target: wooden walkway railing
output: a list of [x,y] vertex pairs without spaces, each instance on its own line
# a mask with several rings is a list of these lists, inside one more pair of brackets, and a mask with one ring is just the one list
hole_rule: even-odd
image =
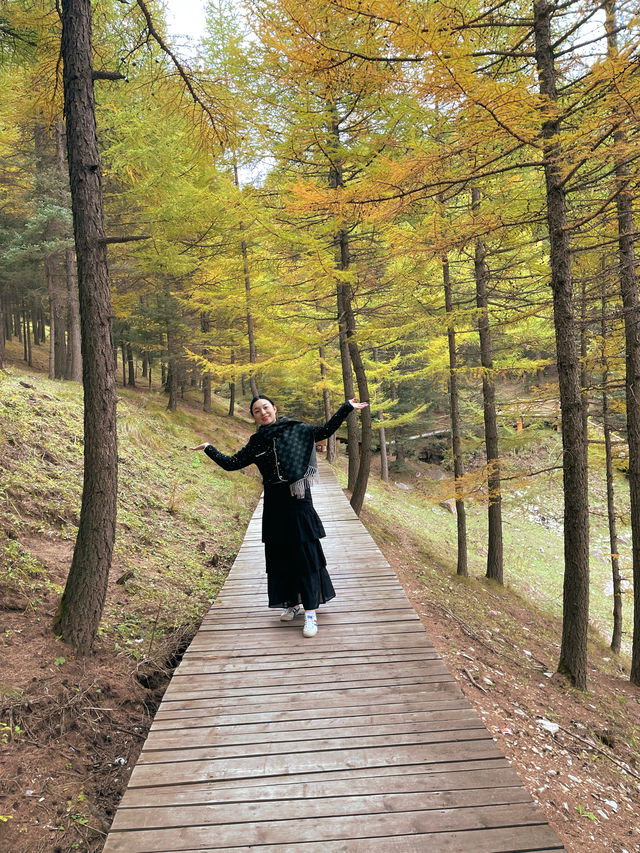
[[431,853],[564,850],[562,845],[442,663],[388,563],[350,507],[328,466],[322,466],[321,485],[314,490],[314,500],[328,532],[323,544],[338,597],[319,610],[317,637],[305,640],[301,634],[302,620],[281,624],[278,611],[267,610],[259,505],[225,586],[186,653],[167,690],[118,811],[104,853],[163,853],[223,850],[244,851],[422,851]]

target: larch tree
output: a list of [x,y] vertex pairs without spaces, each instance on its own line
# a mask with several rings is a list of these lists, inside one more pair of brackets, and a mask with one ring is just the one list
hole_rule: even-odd
[[96,636],[104,604],[115,536],[118,463],[117,456],[116,399],[107,252],[94,98],[93,55],[91,32],[91,5],[89,0],[62,0],[62,58],[68,158],[80,298],[84,400],[84,481],[79,527],[71,568],[54,621],[56,631],[81,654],[89,653]]

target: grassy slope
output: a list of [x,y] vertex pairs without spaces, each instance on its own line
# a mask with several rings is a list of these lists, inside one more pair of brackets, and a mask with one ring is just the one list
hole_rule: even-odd
[[[561,436],[550,430],[532,429],[530,436],[524,435],[518,450],[507,454],[503,460],[503,527],[505,583],[522,596],[555,617],[561,615],[563,578],[563,511],[561,470],[551,470],[535,477],[526,477],[522,474],[557,466],[561,459]],[[419,536],[426,560],[425,572],[456,572],[456,517],[438,504],[453,497],[451,480],[432,480],[428,474],[434,467],[413,463],[399,476],[392,472],[391,479],[409,486],[410,490],[386,489],[373,478],[369,483],[367,509],[383,518],[398,518],[404,527]],[[610,641],[613,601],[610,589],[611,571],[606,512],[606,490],[598,460],[592,458],[590,480],[591,519],[590,602],[590,624],[605,643]],[[482,576],[486,570],[487,528],[485,493],[480,469],[469,476],[469,498],[466,502],[469,568],[471,575]],[[630,529],[628,525],[628,487],[619,473],[616,480],[616,504],[621,517],[618,523],[621,570],[624,577],[631,579]],[[631,588],[622,595],[624,624],[622,668],[628,667],[633,621]]]
[[81,495],[82,479],[82,393],[76,384],[50,381],[42,374],[13,367],[0,377],[0,588],[0,736],[5,754],[0,779],[0,848],[14,851],[98,850],[173,665],[223,583],[260,492],[260,482],[252,470],[227,474],[200,454],[186,449],[208,437],[230,450],[243,444],[252,430],[249,423],[225,417],[222,401],[210,417],[185,403],[180,412],[168,414],[163,394],[121,388],[118,406],[120,471],[117,540],[106,605],[94,656],[80,661],[50,632],[51,620],[70,565]]

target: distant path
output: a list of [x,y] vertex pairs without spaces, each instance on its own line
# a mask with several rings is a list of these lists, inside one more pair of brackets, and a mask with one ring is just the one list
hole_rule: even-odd
[[319,610],[319,634],[311,640],[301,637],[302,620],[281,624],[278,611],[268,611],[260,532],[261,505],[257,508],[229,577],[169,685],[116,816],[104,853],[192,853],[211,850],[258,851],[390,851],[442,853],[564,850],[559,841],[438,656],[393,571],[346,500],[328,465],[321,465],[321,486],[314,489],[314,500],[329,535],[323,544],[338,598]]

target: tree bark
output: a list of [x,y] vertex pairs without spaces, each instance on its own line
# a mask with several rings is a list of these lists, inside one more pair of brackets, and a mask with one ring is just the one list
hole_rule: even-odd
[[[337,305],[337,318],[339,334],[339,344],[344,391],[346,399],[352,399],[355,395],[353,376],[353,369],[349,339],[347,313],[350,300],[347,286],[339,277],[336,283]],[[344,188],[343,167],[339,154],[340,138],[340,124],[335,104],[328,103],[330,118],[328,130],[330,148],[334,150],[329,155],[328,185],[331,189]],[[359,433],[356,412],[351,412],[347,419],[348,488],[352,493],[352,500],[359,474],[360,462]],[[334,238],[336,269],[342,272],[348,270],[351,261],[350,257],[349,236],[346,229],[339,229]]]
[[[384,483],[389,483],[388,457],[387,449],[386,432],[384,426],[380,426],[378,431],[379,435],[381,468],[381,478]],[[373,351],[374,358],[374,362],[378,363],[378,351],[375,347]],[[378,411],[377,415],[382,424],[383,415],[383,411]]]
[[[251,373],[249,378],[252,396],[257,396],[259,392],[254,366],[257,361],[257,352],[255,340],[254,323],[252,310],[251,289],[251,281],[249,269],[247,245],[246,241],[243,236],[240,243],[243,265],[243,273],[245,288],[247,333],[249,349],[249,359],[252,366]],[[234,160],[233,166],[234,184],[239,189],[239,178],[237,165]],[[244,223],[240,221],[239,226],[241,234],[244,234]]]
[[[634,604],[632,655],[630,679],[633,684],[640,685],[640,306],[638,295],[634,237],[633,198],[630,185],[631,171],[621,155],[616,152],[615,173],[619,191],[616,200],[618,229],[619,277],[623,305],[626,349],[626,412],[629,459],[630,517],[631,515]],[[616,35],[615,0],[605,0],[608,52],[609,58],[615,58],[618,52]],[[617,149],[624,148],[626,141],[626,131],[622,127],[613,135]]]
[[569,238],[566,213],[566,202],[562,171],[560,166],[559,125],[555,116],[557,97],[555,65],[550,26],[551,7],[546,0],[534,0],[534,30],[539,89],[550,108],[544,111],[542,129],[550,253],[551,281],[562,421],[564,514],[564,556],[563,621],[559,671],[566,673],[577,688],[586,690],[587,672],[587,642],[589,599],[589,526],[587,448],[583,427],[579,364],[574,313]]
[[45,276],[49,298],[49,311],[50,315],[49,322],[49,347],[48,370],[48,378],[53,381],[56,377],[55,368],[55,343],[57,335],[56,320],[54,282],[54,274],[51,255],[47,255],[44,262]]
[[[230,417],[234,415],[236,399],[236,384],[235,380],[231,380],[229,384],[230,397],[229,400],[229,411],[228,413]],[[230,361],[232,365],[235,363],[235,354],[234,350],[231,350],[230,357]]]
[[610,648],[616,654],[620,652],[622,632],[622,595],[615,506],[610,416],[608,400],[608,364],[606,354],[607,328],[606,319],[606,296],[605,285],[603,276],[601,306],[601,352],[602,374],[602,416],[605,447],[605,458],[608,524],[610,545],[613,595],[613,627]]
[[[493,356],[492,339],[489,319],[487,290],[488,272],[485,258],[487,253],[482,239],[476,239],[474,265],[476,289],[476,303],[478,310],[478,326],[482,371],[483,407],[487,467],[488,507],[488,548],[486,577],[503,584],[503,541],[502,530],[500,462],[497,419],[493,373]],[[476,188],[472,188],[472,208],[477,212],[480,202],[480,191]]]
[[[66,318],[67,333],[68,337],[65,358],[65,379],[82,383],[82,366],[80,316],[76,264],[73,249],[69,246],[65,251],[65,258],[64,262],[66,281],[66,301],[67,305]],[[58,117],[55,127],[56,153],[56,168],[61,175],[68,170],[65,155],[65,129],[63,121]]]
[[65,256],[68,291],[69,317],[68,330],[69,335],[68,346],[68,351],[70,358],[70,363],[68,379],[72,381],[82,382],[82,361],[80,315],[77,276],[77,269],[73,249],[67,248]]
[[[350,503],[355,512],[359,515],[363,505],[370,472],[371,460],[372,431],[371,422],[371,411],[370,406],[360,410],[361,424],[361,436],[358,471]],[[350,287],[344,284],[343,289],[343,304],[345,312],[347,337],[350,358],[354,368],[360,401],[369,401],[369,392],[366,371],[360,350],[356,338],[356,329],[355,318],[352,306]],[[352,412],[350,416],[356,417],[356,413]]]
[[[352,399],[355,395],[352,367],[348,342],[346,312],[344,305],[344,286],[340,283],[336,284],[339,339],[344,395],[346,399]],[[347,418],[347,443],[348,465],[348,479],[347,488],[353,493],[357,479],[359,467],[359,438],[357,420],[355,412],[351,412]],[[348,257],[348,253],[341,252]],[[344,248],[348,249],[348,245]]]
[[175,339],[175,335],[170,323],[167,325],[167,343],[168,361],[167,384],[167,389],[169,397],[167,408],[171,411],[176,411],[178,406],[178,397],[179,383],[177,359],[177,347]]
[[128,371],[128,385],[135,388],[135,367],[132,346],[128,341],[126,348]]
[[5,323],[4,304],[3,295],[0,291],[0,369],[3,369],[4,365],[5,345],[6,340],[5,337]]
[[117,453],[115,368],[111,332],[111,307],[104,225],[101,181],[92,76],[91,5],[89,0],[62,0],[62,44],[64,99],[67,122],[67,144],[77,263],[81,320],[84,399],[84,482],[79,527],[70,571],[54,622],[56,631],[80,654],[88,654],[94,642],[103,610],[115,536],[118,462]]
[[[211,374],[206,370],[202,377],[203,399],[203,411],[209,414],[212,410],[212,391]],[[202,352],[204,358],[207,358],[209,353],[208,346],[208,335],[210,331],[210,313],[202,311],[201,314],[201,330],[205,340],[205,345]]]
[[452,293],[448,260],[445,256],[442,261],[443,269],[443,282],[445,301],[445,310],[448,317],[449,380],[450,416],[452,431],[452,446],[454,462],[455,493],[457,528],[457,575],[468,577],[468,566],[466,524],[466,511],[463,494],[462,481],[464,474],[464,465],[461,447],[461,430],[459,410],[457,379],[457,357],[455,327],[452,315],[453,311]]
[[120,343],[122,366],[122,382],[124,388],[127,384],[126,359],[126,344],[123,336],[122,335]]
[[[327,440],[326,460],[331,464],[335,463],[336,455],[336,437],[334,433]],[[328,421],[331,417],[331,407],[329,389],[324,384],[323,389],[323,404],[325,420]],[[322,344],[319,348],[320,373],[323,383],[326,383],[327,371],[325,349]]]

